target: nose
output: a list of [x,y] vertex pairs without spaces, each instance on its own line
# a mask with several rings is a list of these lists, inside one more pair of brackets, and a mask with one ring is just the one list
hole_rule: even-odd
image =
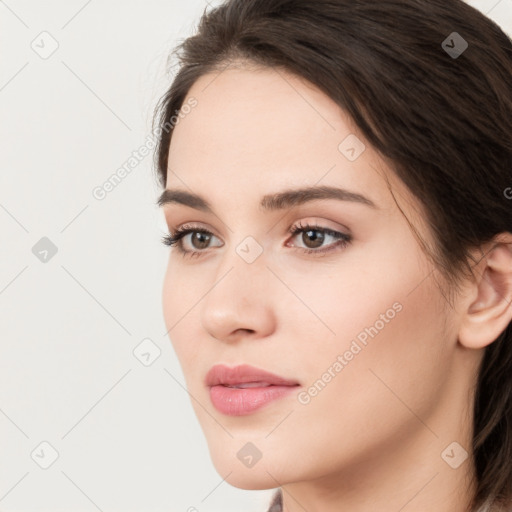
[[266,266],[263,255],[251,263],[246,262],[233,250],[231,255],[224,258],[202,303],[201,319],[203,328],[207,331],[209,335],[221,341],[234,342],[242,337],[261,338],[268,336],[275,330],[276,323],[274,302],[276,298],[275,287],[275,277]]

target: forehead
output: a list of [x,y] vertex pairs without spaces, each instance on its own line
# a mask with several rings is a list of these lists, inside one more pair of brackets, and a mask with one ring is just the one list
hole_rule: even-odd
[[[228,68],[223,71],[203,75],[192,86],[185,100],[194,97],[198,104],[181,118],[174,130],[169,151],[167,187],[207,188],[213,203],[225,201],[221,190],[235,190],[238,195],[260,195],[294,185],[334,185],[363,191],[382,205],[389,205],[391,199],[383,178],[384,166],[372,148],[367,144],[354,123],[336,103],[313,85],[297,76],[282,70],[263,68],[258,69]],[[350,161],[342,151],[344,141],[358,140],[365,145],[364,150],[356,160]]]

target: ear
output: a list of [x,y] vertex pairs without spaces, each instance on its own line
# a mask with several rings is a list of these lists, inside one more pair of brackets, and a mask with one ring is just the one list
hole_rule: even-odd
[[464,347],[476,349],[483,348],[495,341],[512,320],[512,233],[500,233],[490,242],[480,249],[484,252],[481,258],[474,268],[476,278],[471,287],[466,306],[461,319],[458,336],[459,341]]

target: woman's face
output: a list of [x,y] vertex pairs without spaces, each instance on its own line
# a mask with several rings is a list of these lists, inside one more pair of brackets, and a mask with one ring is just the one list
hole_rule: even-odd
[[[459,374],[455,310],[448,306],[436,283],[440,276],[422,251],[407,222],[396,205],[383,176],[386,172],[400,207],[426,240],[432,241],[421,217],[419,204],[392,174],[342,110],[319,90],[284,71],[233,69],[202,76],[190,90],[188,99],[195,98],[194,107],[187,110],[175,128],[170,149],[167,189],[200,195],[213,211],[201,209],[198,201],[187,206],[177,199],[163,206],[170,233],[185,225],[195,231],[181,239],[183,249],[197,254],[185,256],[172,246],[163,288],[163,312],[171,340],[182,367],[193,406],[205,434],[215,468],[233,486],[255,489],[273,488],[286,483],[351,474],[368,467],[419,456],[411,446],[429,446],[430,453],[444,465],[439,453],[455,439],[444,434],[442,414],[458,415],[462,400],[446,400],[447,392],[464,388],[453,383]],[[251,390],[217,387],[213,393],[216,407],[205,379],[213,365],[251,365],[294,382],[295,386]],[[310,195],[294,196],[296,202],[267,200],[260,206],[263,197],[311,187],[331,187],[359,195],[299,201]],[[292,235],[290,228],[312,226]],[[273,395],[271,401],[253,403]],[[351,237],[345,244],[340,234]]]

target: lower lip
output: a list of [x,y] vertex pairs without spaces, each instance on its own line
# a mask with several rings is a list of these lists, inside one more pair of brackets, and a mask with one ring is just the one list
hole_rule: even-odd
[[232,388],[222,385],[210,386],[210,394],[211,400],[215,408],[221,413],[232,416],[237,416],[249,414],[263,407],[274,400],[281,398],[296,390],[297,386],[281,386],[275,385],[263,387],[241,388]]

